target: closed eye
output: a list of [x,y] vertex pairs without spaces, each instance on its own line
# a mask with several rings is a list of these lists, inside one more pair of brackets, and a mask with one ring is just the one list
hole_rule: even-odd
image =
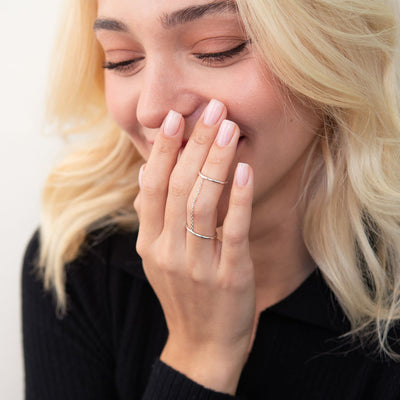
[[200,60],[206,64],[211,65],[215,63],[223,63],[227,59],[232,58],[237,55],[243,52],[247,47],[251,40],[248,40],[231,49],[225,51],[212,53],[195,53],[194,55]]
[[[203,63],[210,66],[221,64],[228,59],[230,59],[240,54],[245,51],[247,47],[251,40],[248,40],[231,49],[225,51],[210,53],[194,53],[194,56],[198,59]],[[141,58],[136,58],[119,62],[105,62],[102,66],[104,69],[113,70],[120,73],[126,73],[133,72],[137,66],[138,62],[144,59],[144,57],[139,57]]]
[[102,67],[109,70],[114,70],[118,72],[128,72],[131,70],[135,63],[144,59],[142,56],[141,58],[137,58],[123,61],[114,63],[115,62],[105,62]]

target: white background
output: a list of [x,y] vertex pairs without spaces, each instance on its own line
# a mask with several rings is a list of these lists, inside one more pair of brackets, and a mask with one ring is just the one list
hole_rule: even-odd
[[45,82],[50,54],[53,44],[61,0],[43,0],[39,2],[28,0],[0,0],[0,175],[0,260],[0,400],[22,400],[24,383],[22,349],[20,283],[21,260],[27,242],[39,222],[39,204],[42,184],[53,163],[61,144],[57,139],[44,137],[42,130]]

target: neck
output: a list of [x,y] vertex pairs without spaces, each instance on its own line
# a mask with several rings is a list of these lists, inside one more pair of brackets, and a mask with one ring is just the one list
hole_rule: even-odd
[[[280,301],[294,291],[307,277],[314,270],[315,265],[307,250],[302,237],[302,216],[297,208],[293,209],[282,218],[282,213],[272,212],[267,213],[263,208],[254,207],[252,219],[258,222],[252,224],[250,235],[250,251],[255,270],[257,307],[260,311]],[[260,219],[264,217],[264,223],[260,224]],[[278,214],[279,218],[270,217]],[[269,216],[267,222],[265,216]]]

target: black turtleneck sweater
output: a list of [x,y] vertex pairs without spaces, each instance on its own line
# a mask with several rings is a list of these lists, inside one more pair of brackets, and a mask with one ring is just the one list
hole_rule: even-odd
[[166,341],[168,333],[161,306],[144,274],[140,258],[135,251],[136,234],[117,232],[101,240],[92,235],[88,237],[84,251],[78,259],[66,265],[66,289],[68,297],[68,309],[65,317],[58,317],[52,295],[44,291],[42,282],[37,278],[34,267],[39,247],[37,232],[32,238],[25,253],[22,276],[23,304],[23,336],[25,367],[25,384],[26,400],[168,400],[278,399],[331,400],[400,400],[400,363],[376,358],[356,344],[341,340],[337,337],[348,331],[349,325],[333,294],[329,289],[317,269],[290,296],[261,312],[256,338],[248,360],[242,372],[236,396],[218,393],[203,387],[161,362],[158,358]]

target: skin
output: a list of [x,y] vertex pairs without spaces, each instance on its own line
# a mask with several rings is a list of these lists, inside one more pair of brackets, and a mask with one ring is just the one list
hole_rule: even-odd
[[[236,13],[231,11],[207,13],[198,19],[167,28],[160,21],[160,16],[191,6],[208,4],[211,0],[98,0],[98,18],[123,21],[129,32],[116,31],[97,26],[96,35],[105,53],[105,61],[116,63],[133,59],[139,60],[123,72],[105,70],[106,98],[109,112],[129,136],[144,158],[146,165],[141,174],[141,190],[135,202],[140,221],[137,249],[142,258],[145,272],[162,305],[169,330],[169,338],[161,356],[162,360],[205,386],[222,392],[235,393],[240,374],[252,345],[260,311],[285,297],[301,284],[314,267],[303,241],[301,233],[302,212],[296,205],[302,190],[300,183],[306,159],[320,123],[317,117],[294,100],[286,102],[273,83],[269,72],[261,69],[250,44],[241,52],[220,62],[205,62],[196,55],[222,52],[236,47],[247,40]],[[195,231],[211,236],[219,225],[219,240],[200,239],[186,231],[193,200],[200,182],[198,170],[209,176],[230,183],[221,185],[205,181],[196,202],[194,221]],[[233,121],[233,135],[228,144],[222,146],[216,137],[224,119]],[[222,108],[215,124],[207,124],[204,113],[211,99],[217,99]],[[165,118],[171,109],[179,127],[173,136],[167,135]]]

